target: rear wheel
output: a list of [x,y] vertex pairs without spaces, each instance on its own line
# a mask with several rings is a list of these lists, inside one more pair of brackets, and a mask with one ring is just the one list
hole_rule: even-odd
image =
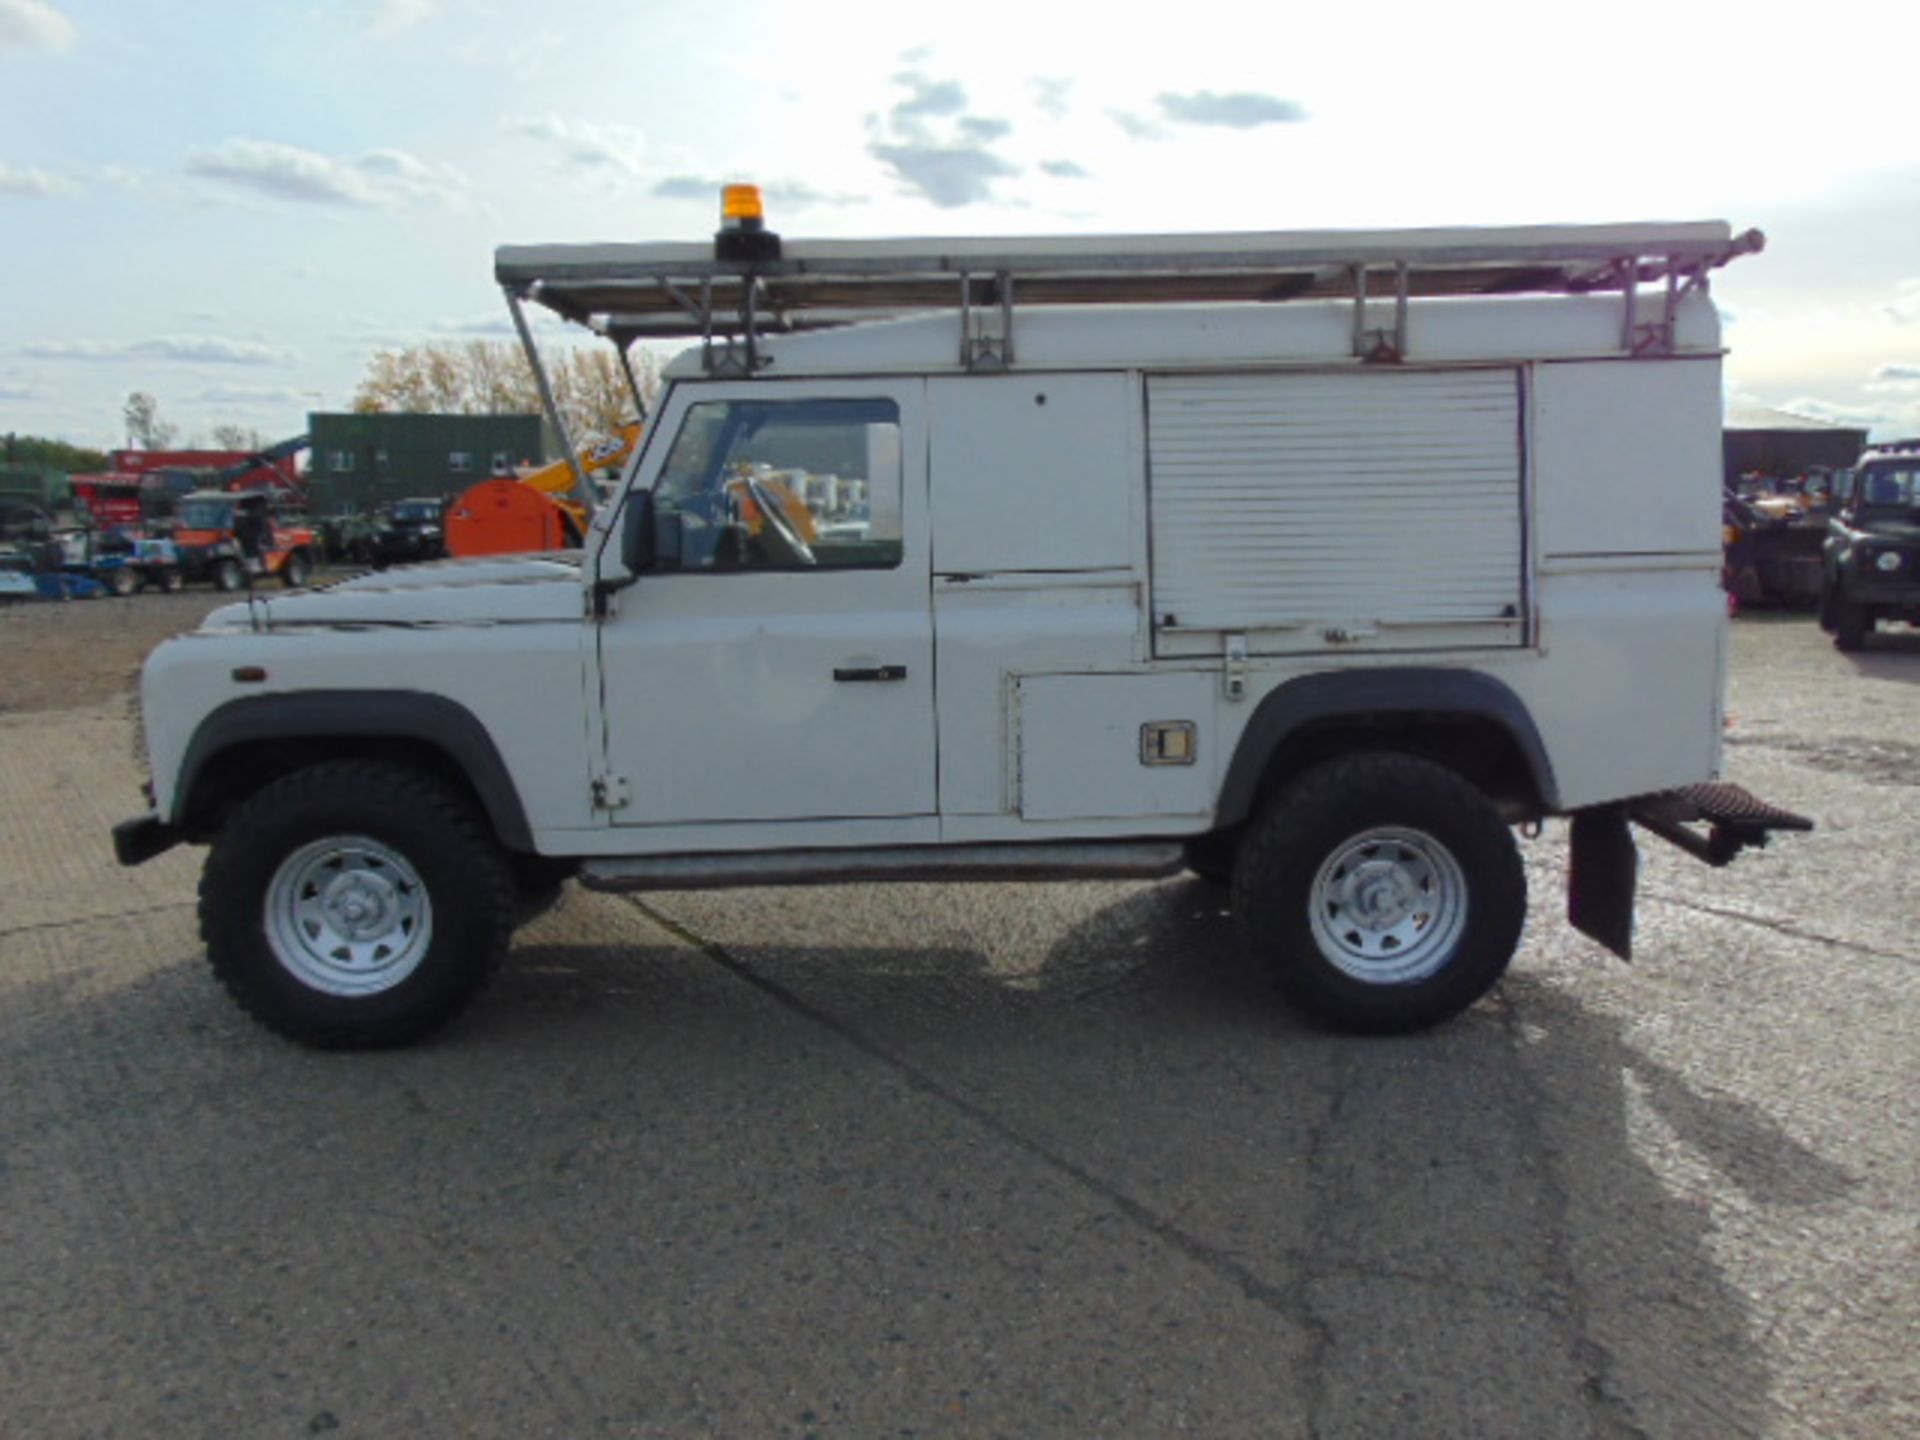
[[200,886],[200,923],[212,969],[240,1005],[260,1022],[288,1038],[323,1048],[368,1048],[403,1044],[427,1034],[457,1015],[483,987],[505,952],[514,921],[514,889],[508,865],[468,799],[442,782],[401,766],[340,761],[298,771],[263,788],[240,807],[215,840]]
[[122,565],[106,571],[104,581],[109,591],[118,598],[132,595],[138,587],[139,577],[132,567]]
[[287,588],[297,588],[306,584],[311,572],[310,561],[304,551],[294,551],[288,555],[283,565],[280,578]]
[[1424,759],[1373,752],[1330,762],[1305,773],[1275,797],[1252,827],[1235,868],[1233,905],[1244,943],[1292,1001],[1322,1021],[1350,1030],[1384,1033],[1420,1030],[1457,1015],[1486,994],[1504,973],[1518,944],[1526,908],[1525,878],[1511,832],[1482,792],[1455,773]]

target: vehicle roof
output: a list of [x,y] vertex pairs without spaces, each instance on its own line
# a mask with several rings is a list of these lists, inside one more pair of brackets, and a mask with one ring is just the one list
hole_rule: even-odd
[[751,263],[716,260],[711,242],[505,246],[496,251],[495,277],[504,288],[578,322],[638,335],[704,336],[751,293],[759,313],[788,327],[841,323],[859,313],[958,308],[964,286],[1005,276],[1023,305],[1263,302],[1351,295],[1357,267],[1373,272],[1364,282],[1374,293],[1418,296],[1585,292],[1682,273],[1698,274],[1765,245],[1757,230],[1735,236],[1724,221],[1580,225],[1122,235],[783,241],[779,258]]
[[[1168,370],[1250,366],[1355,367],[1364,363],[1356,357],[1351,301],[1283,305],[1036,307],[1016,317],[1013,372],[1134,369]],[[1620,358],[1623,302],[1615,295],[1429,300],[1410,306],[1406,362],[1414,364],[1496,364],[1538,359]],[[768,378],[862,374],[963,374],[968,368],[958,341],[954,312],[871,321],[857,326],[762,338],[758,373]],[[1709,298],[1695,292],[1676,303],[1673,354],[1708,356],[1721,353],[1719,318]],[[695,379],[706,372],[706,355],[696,346],[673,359],[663,371],[668,379]],[[1369,304],[1369,324],[1390,327],[1394,320],[1392,302]],[[1644,301],[1646,320],[1656,318],[1655,298]]]
[[1920,440],[1904,440],[1872,446],[1863,451],[1857,463],[1858,468],[1872,464],[1899,464],[1912,465],[1920,462]]

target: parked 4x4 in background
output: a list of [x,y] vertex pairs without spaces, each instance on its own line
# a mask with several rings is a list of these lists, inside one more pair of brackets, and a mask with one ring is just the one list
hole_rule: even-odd
[[1819,619],[1842,652],[1858,650],[1881,619],[1920,621],[1920,439],[1874,448],[1864,454],[1829,522],[1824,546]]
[[397,564],[405,564],[444,558],[447,554],[441,502],[436,499],[417,498],[396,501],[378,512],[369,540],[369,554],[372,565],[377,569]]

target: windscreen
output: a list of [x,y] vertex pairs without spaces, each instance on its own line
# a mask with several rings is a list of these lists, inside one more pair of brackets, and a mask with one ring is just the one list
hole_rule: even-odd
[[231,528],[232,501],[220,498],[183,499],[178,505],[177,518],[182,528],[198,530],[225,530]]

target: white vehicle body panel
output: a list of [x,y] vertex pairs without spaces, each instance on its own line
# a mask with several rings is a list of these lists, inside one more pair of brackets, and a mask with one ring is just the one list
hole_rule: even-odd
[[[598,653],[608,768],[628,782],[631,802],[612,811],[616,825],[641,826],[728,822],[802,822],[931,816],[936,812],[932,613],[927,580],[929,564],[923,385],[893,381],[844,386],[781,385],[773,394],[785,401],[846,396],[893,401],[900,408],[903,558],[894,569],[653,573],[627,592],[601,627]],[[770,398],[768,388],[750,383],[704,389],[700,401]],[[667,459],[666,445],[649,447],[637,483],[649,486]],[[671,437],[693,397],[685,394],[663,412],[659,429]],[[905,671],[898,681],[874,682],[835,678],[887,666]]]
[[[725,396],[891,398],[902,416],[901,563],[889,569],[629,574],[621,553],[624,511],[602,515],[580,568],[547,558],[426,566],[220,612],[204,631],[156,651],[144,683],[159,814],[175,816],[180,761],[201,718],[230,699],[313,690],[417,690],[464,706],[495,741],[542,852],[579,855],[1192,834],[1209,829],[1234,752],[1264,697],[1293,679],[1331,671],[1433,667],[1478,671],[1512,690],[1538,725],[1562,811],[1708,779],[1718,764],[1725,603],[1718,586],[1718,322],[1703,295],[1679,300],[1672,359],[1622,359],[1619,297],[1420,301],[1411,306],[1407,363],[1373,367],[1354,360],[1352,305],[1092,307],[1021,312],[1013,373],[962,375],[950,314],[765,339],[766,367],[755,379],[707,380],[687,362],[626,477],[629,496],[654,484],[690,405]],[[1192,724],[1193,763],[1152,768],[1141,762],[1142,725]],[[1243,698],[1227,694],[1225,648],[1247,639]],[[897,683],[841,683],[834,671],[903,666]],[[591,586],[631,579],[593,616]],[[596,807],[594,782],[623,782],[626,796]]]
[[1135,561],[1132,498],[1138,490],[1138,468],[1132,449],[1134,387],[1125,373],[941,378],[928,383],[933,493],[933,566],[938,575],[1093,572],[1129,567]]

